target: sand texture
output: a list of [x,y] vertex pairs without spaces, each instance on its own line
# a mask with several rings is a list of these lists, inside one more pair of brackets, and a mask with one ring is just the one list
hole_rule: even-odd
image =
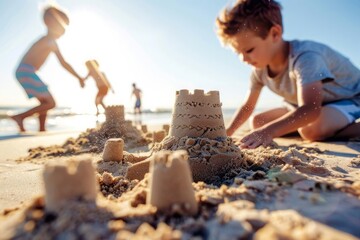
[[[200,130],[207,128],[213,130],[201,132],[191,130],[189,135],[184,135],[184,131],[177,127],[182,115],[175,115],[169,129],[155,130],[149,126],[141,128],[147,132],[139,130],[123,119],[123,107],[113,106],[107,116],[107,122],[96,129],[90,129],[76,137],[69,139],[59,138],[58,145],[51,145],[50,136],[0,141],[3,157],[0,162],[0,204],[1,208],[0,231],[2,239],[295,239],[360,239],[360,141],[310,143],[301,141],[298,137],[277,138],[268,148],[260,147],[254,150],[238,148],[236,144],[243,132],[232,138],[224,136],[221,128],[208,126],[225,126],[221,117],[214,121],[189,121],[191,127],[196,123]],[[191,97],[189,109],[202,103],[213,102],[215,107],[221,106],[215,91],[206,94],[198,89]],[[153,134],[157,131],[165,131],[169,134],[162,140]],[[183,95],[187,103],[189,92],[180,90],[177,94],[179,100]],[[181,104],[174,107],[174,111],[183,110]],[[27,146],[33,147],[26,154]]]
[[[1,173],[4,180],[1,187],[2,195],[1,202],[7,202],[0,218],[1,231],[6,239],[52,239],[56,237],[62,238],[109,239],[124,239],[136,236],[140,239],[150,236],[150,239],[189,239],[194,236],[203,239],[261,239],[265,236],[269,239],[355,239],[359,237],[360,195],[359,159],[360,142],[303,143],[297,138],[290,139],[279,138],[271,147],[254,150],[236,150],[243,164],[213,178],[206,183],[201,181],[191,183],[198,209],[195,215],[180,214],[180,208],[175,204],[170,212],[163,212],[150,204],[150,174],[146,174],[143,180],[130,180],[125,177],[127,168],[150,157],[151,152],[137,153],[124,152],[123,161],[104,161],[101,153],[91,153],[92,159],[95,169],[98,191],[95,203],[80,199],[68,201],[60,213],[49,213],[46,207],[46,197],[43,184],[42,171],[45,164],[61,161],[70,161],[75,157],[81,157],[84,153],[71,156],[61,156],[24,158],[16,164],[15,159],[4,161],[7,165],[3,164]],[[29,189],[21,204],[9,204],[12,198],[25,193],[18,193],[23,189]],[[6,191],[10,189],[18,189],[11,193]]]

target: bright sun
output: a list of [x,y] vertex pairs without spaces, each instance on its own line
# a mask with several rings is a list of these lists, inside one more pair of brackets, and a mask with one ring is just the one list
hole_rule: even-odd
[[[71,14],[70,24],[64,36],[60,39],[59,43],[63,53],[70,57],[73,64],[74,68],[86,71],[85,62],[91,59],[96,59],[99,63],[100,69],[106,73],[114,89],[123,89],[124,87],[120,86],[118,82],[114,82],[114,79],[128,79],[125,71],[119,72],[119,65],[128,63],[122,62],[126,59],[117,57],[121,54],[121,56],[126,56],[130,55],[129,45],[131,41],[127,39],[127,34],[121,31],[119,27],[115,27],[115,23],[93,12],[87,11],[81,11]],[[97,90],[93,81],[89,79],[86,82],[86,86],[81,98],[75,103],[71,104],[74,110],[80,109],[84,112],[94,112],[94,107],[93,100],[94,100]],[[120,104],[119,95],[123,94],[117,90],[116,95],[109,93],[105,100],[105,104]]]
[[[144,97],[145,107],[150,106],[156,107],[154,101],[161,101],[157,98],[151,97],[151,92],[146,89],[152,89],[154,80],[149,73],[153,73],[152,65],[153,61],[152,56],[147,55],[146,51],[146,47],[139,43],[138,39],[134,39],[131,24],[123,25],[97,13],[88,10],[84,11],[73,12],[70,16],[70,24],[65,34],[59,41],[59,46],[65,56],[71,63],[75,69],[85,76],[87,72],[85,65],[86,60],[95,59],[98,61],[100,68],[106,75],[115,91],[115,95],[109,92],[104,101],[106,105],[123,105],[127,108],[132,109],[133,101],[130,97],[132,89],[130,85],[134,82],[140,82],[139,86],[146,90]],[[86,80],[84,91],[73,93],[68,90],[68,95],[81,95],[75,102],[73,100],[70,104],[74,110],[80,109],[83,112],[94,112],[95,105],[94,101],[97,91],[93,80]],[[147,79],[141,82],[139,81]]]
[[[71,21],[66,33],[62,40],[62,46],[66,49],[74,49],[76,46],[76,58],[78,59],[85,60],[93,58],[101,58],[105,57],[107,53],[111,50],[116,43],[111,41],[113,32],[106,21],[102,17],[95,13],[86,11],[80,11],[82,12],[77,12],[71,15]],[[103,44],[106,40],[107,44]]]

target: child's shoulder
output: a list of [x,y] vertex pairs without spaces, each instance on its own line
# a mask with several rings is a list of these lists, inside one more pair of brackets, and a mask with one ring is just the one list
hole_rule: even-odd
[[36,42],[40,45],[45,48],[49,48],[53,50],[57,49],[57,44],[56,40],[52,38],[47,36],[48,35],[46,35],[42,37]]
[[296,58],[306,52],[311,52],[322,53],[330,51],[335,51],[325,44],[318,42],[310,40],[293,40],[291,41],[290,42],[291,49],[290,52],[290,57],[295,58]]

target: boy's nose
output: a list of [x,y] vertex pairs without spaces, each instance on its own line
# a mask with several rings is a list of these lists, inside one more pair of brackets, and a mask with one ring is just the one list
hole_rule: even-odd
[[244,54],[242,54],[241,57],[243,62],[249,63],[250,61],[250,59],[248,55]]

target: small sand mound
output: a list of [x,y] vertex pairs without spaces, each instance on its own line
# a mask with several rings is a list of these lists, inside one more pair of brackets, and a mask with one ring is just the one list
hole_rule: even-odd
[[21,158],[17,160],[19,162],[28,161],[32,161],[39,159],[52,158],[62,156],[68,156],[77,155],[85,153],[100,153],[103,151],[106,141],[111,138],[121,138],[125,140],[124,149],[130,149],[138,147],[146,146],[152,141],[144,137],[141,131],[140,131],[130,124],[124,122],[120,127],[115,128],[107,126],[108,127],[102,127],[105,125],[96,128],[88,129],[84,132],[79,135],[76,139],[72,138],[67,139],[63,145],[55,145],[47,147],[41,147],[32,148],[28,150],[29,154],[28,156]]

